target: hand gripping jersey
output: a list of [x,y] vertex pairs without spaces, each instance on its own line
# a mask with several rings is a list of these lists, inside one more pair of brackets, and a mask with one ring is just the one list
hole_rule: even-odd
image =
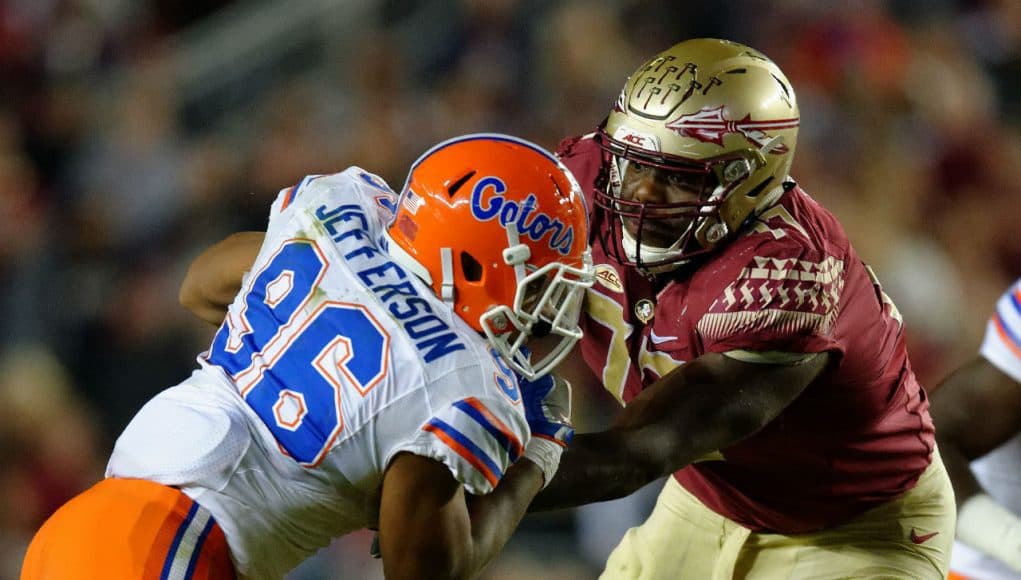
[[475,331],[450,311],[429,288],[390,259],[380,238],[396,197],[382,179],[354,167],[335,175],[306,177],[298,186],[282,191],[272,206],[265,242],[210,349],[199,357],[200,368],[185,382],[158,395],[141,410],[117,441],[106,475],[146,479],[179,488],[211,512],[226,536],[237,571],[242,577],[278,578],[337,536],[377,523],[380,485],[389,460],[402,450],[442,461],[471,494],[488,494],[521,453],[529,435],[516,379]]
[[[724,353],[760,362],[783,361],[782,353],[831,352],[832,365],[763,430],[720,452],[723,458],[691,465],[674,474],[680,483],[710,509],[757,532],[800,533],[839,524],[910,489],[928,465],[934,445],[934,432],[925,396],[908,364],[899,314],[869,269],[860,261],[835,218],[794,185],[740,236],[692,268],[676,270],[657,287],[637,272],[609,260],[597,243],[593,248],[597,280],[587,294],[581,354],[607,389],[624,404],[676,367],[707,353]],[[603,153],[589,136],[564,141],[558,153],[589,196],[599,173]]]
[[[997,301],[995,311],[989,320],[980,353],[1000,370],[1021,384],[1021,278]],[[996,449],[971,464],[973,473],[992,498],[1015,514],[1021,514],[1021,435],[1017,435]],[[954,542],[951,569],[972,578],[1021,579],[1021,574],[1016,573],[997,559],[982,553],[961,542]]]

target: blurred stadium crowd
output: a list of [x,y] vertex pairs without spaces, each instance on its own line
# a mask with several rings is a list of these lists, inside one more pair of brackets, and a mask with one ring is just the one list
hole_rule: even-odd
[[[51,510],[101,477],[112,441],[145,399],[187,376],[214,330],[191,318],[175,301],[185,267],[202,247],[240,229],[262,229],[274,194],[310,173],[331,173],[355,164],[379,174],[399,189],[408,165],[431,143],[463,132],[496,131],[517,134],[553,148],[563,136],[590,131],[603,119],[628,73],[646,57],[688,36],[726,37],[759,48],[780,64],[796,87],[803,124],[792,175],[838,217],[905,316],[915,369],[927,386],[977,350],[986,317],[1000,292],[1021,273],[1021,238],[1016,231],[1021,199],[1021,3],[1011,0],[701,1],[639,0],[335,0],[179,3],[166,0],[7,0],[0,5],[0,460],[0,578],[16,578],[25,543]],[[593,577],[638,507],[529,517],[510,548],[487,574],[488,578]],[[344,540],[293,575],[295,579],[373,577],[381,568],[367,559],[367,536]],[[606,400],[597,393],[576,393],[580,432],[605,412]]]

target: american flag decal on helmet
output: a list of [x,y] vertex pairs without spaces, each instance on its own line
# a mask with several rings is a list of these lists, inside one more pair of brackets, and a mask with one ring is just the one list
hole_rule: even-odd
[[[799,127],[800,119],[796,117],[792,118],[763,121],[752,120],[749,114],[739,120],[729,120],[723,114],[724,105],[713,108],[705,107],[697,113],[682,115],[667,123],[666,127],[685,137],[690,137],[703,142],[710,142],[722,146],[724,137],[731,133],[740,133],[751,143],[761,148],[771,137],[765,132]],[[775,154],[783,154],[788,152],[786,145],[780,144],[769,151]]]
[[422,204],[422,198],[409,188],[406,192],[402,201],[402,205],[407,211],[413,215],[417,214],[418,211]]
[[829,256],[819,262],[796,259],[781,259],[765,257],[754,257],[754,264],[744,269],[738,278],[727,287],[698,323],[697,328],[706,338],[718,339],[735,333],[774,330],[782,333],[805,332],[828,332],[838,311],[838,305],[844,282],[844,261]]

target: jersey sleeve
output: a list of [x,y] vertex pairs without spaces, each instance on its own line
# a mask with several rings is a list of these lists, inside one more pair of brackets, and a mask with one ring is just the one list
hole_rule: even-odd
[[431,418],[422,425],[418,434],[410,443],[397,451],[407,451],[435,459],[445,464],[454,476],[470,493],[478,495],[491,492],[511,465],[519,459],[529,436],[529,430],[522,411],[504,400],[494,397],[465,397],[437,410]]
[[[268,230],[272,230],[290,222],[291,218],[303,212],[310,212],[321,221],[328,222],[343,212],[343,205],[348,203],[357,205],[367,212],[374,223],[385,224],[389,222],[395,211],[396,196],[384,179],[353,165],[342,172],[328,175],[307,175],[294,185],[280,190],[271,207]],[[366,223],[366,229],[372,229]]]
[[845,280],[845,261],[812,247],[802,239],[792,236],[774,239],[767,234],[756,240],[738,240],[730,253],[731,257],[711,274],[714,279],[725,281],[705,284],[715,296],[695,326],[705,352],[734,353],[742,360],[754,362],[760,354],[763,358],[760,362],[776,362],[793,353],[815,353],[841,349],[833,334]]
[[583,198],[586,202],[591,215],[591,208],[595,207],[592,197],[592,192],[599,177],[602,172],[602,151],[593,138],[593,134],[581,136],[569,137],[561,141],[556,150],[556,155],[575,177],[584,192]]
[[997,301],[996,309],[988,321],[985,336],[980,351],[981,355],[992,363],[1003,372],[1021,383],[1021,278]]
[[280,216],[289,214],[289,210],[293,211],[299,204],[295,203],[299,198],[307,197],[307,193],[315,182],[324,176],[320,175],[307,175],[301,179],[298,183],[280,190],[271,206],[270,219],[271,224],[278,220]]

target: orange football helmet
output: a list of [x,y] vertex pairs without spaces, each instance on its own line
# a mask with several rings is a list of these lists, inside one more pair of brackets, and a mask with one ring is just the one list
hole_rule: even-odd
[[[501,134],[472,134],[441,142],[422,155],[412,166],[397,203],[397,209],[387,231],[391,256],[426,282],[470,326],[484,335],[505,361],[516,371],[530,380],[548,372],[565,357],[582,334],[577,323],[584,291],[593,281],[593,268],[588,244],[589,230],[587,208],[575,178],[551,153],[528,141]],[[528,351],[522,348],[531,336],[560,335],[560,340],[537,362],[532,362]]]

